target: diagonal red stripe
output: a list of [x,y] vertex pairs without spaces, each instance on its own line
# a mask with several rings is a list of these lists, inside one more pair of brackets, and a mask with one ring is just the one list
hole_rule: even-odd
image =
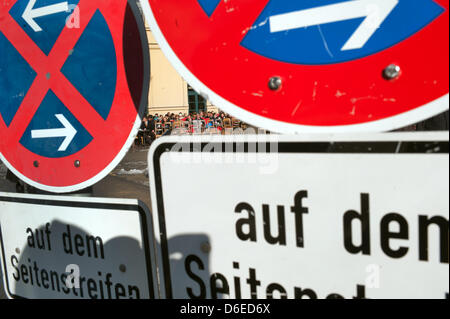
[[35,43],[26,33],[16,22],[10,15],[5,15],[0,21],[0,30],[19,53],[29,64],[37,73],[43,73],[42,69],[49,63],[46,56]]
[[90,134],[95,137],[105,133],[109,128],[104,120],[72,84],[60,72],[51,82],[51,88],[58,97],[77,119]]
[[13,138],[18,142],[34,116],[43,99],[47,93],[50,87],[63,103],[80,122],[92,136],[97,136],[97,134],[103,134],[106,128],[105,121],[64,76],[60,71],[62,67],[92,18],[95,12],[98,8],[87,2],[92,0],[80,0],[78,5],[81,18],[80,24],[80,28],[64,28],[48,57],[39,48],[34,42],[9,14],[3,14],[0,18],[0,29],[15,48],[38,74],[34,82],[28,91],[8,130],[8,135]]
[[60,70],[69,56],[72,49],[73,49],[88,25],[97,9],[97,8],[91,5],[87,5],[90,0],[80,0],[79,4],[80,12],[80,28],[74,28],[70,29],[66,27],[61,33],[47,59],[52,62],[52,67],[58,71]]
[[0,132],[4,131],[5,129],[6,131],[6,125],[4,121],[3,120],[2,116],[0,116]]
[[49,86],[44,75],[41,74],[37,76],[35,80],[28,91],[21,105],[13,119],[9,127],[6,132],[10,140],[18,143],[24,133],[39,107],[48,91]]

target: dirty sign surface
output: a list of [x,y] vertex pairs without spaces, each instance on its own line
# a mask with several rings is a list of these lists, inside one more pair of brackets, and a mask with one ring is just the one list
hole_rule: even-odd
[[280,132],[320,131],[324,132],[358,131],[386,131],[420,121],[448,109],[448,65],[449,48],[448,37],[449,27],[448,16],[449,2],[445,0],[346,0],[307,0],[303,1],[259,0],[244,1],[236,0],[140,0],[152,31],[169,60],[192,86],[219,107],[252,124]]
[[131,144],[139,125],[140,113],[146,105],[149,66],[146,36],[137,6],[125,0],[108,1],[70,0],[13,0],[0,2],[0,116],[0,157],[15,174],[30,185],[52,192],[70,192],[90,186],[108,174],[122,158]]

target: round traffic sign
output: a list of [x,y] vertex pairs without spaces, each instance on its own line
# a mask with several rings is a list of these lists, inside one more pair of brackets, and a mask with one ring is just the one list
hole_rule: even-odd
[[107,175],[121,160],[133,142],[146,106],[149,81],[149,61],[147,40],[144,26],[137,4],[126,0],[11,0],[0,2],[0,119],[0,156],[9,169],[27,183],[43,190],[54,192],[72,192],[92,185]]
[[311,131],[317,132],[387,131],[420,121],[448,109],[449,75],[449,2],[445,0],[313,0],[295,1],[273,0],[184,0],[141,0],[142,7],[155,37],[172,64],[195,89],[219,107],[249,123],[275,131],[287,133]]

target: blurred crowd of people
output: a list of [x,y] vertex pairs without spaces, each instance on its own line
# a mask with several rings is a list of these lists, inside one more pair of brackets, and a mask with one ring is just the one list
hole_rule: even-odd
[[[136,145],[150,145],[156,139],[162,136],[175,134],[179,135],[188,134],[201,134],[205,133],[212,134],[226,134],[238,128],[246,130],[249,125],[221,111],[217,112],[210,111],[190,114],[182,113],[176,114],[172,113],[150,115],[144,116],[136,141]],[[447,111],[427,120],[395,130],[396,132],[407,131],[449,131],[449,112]]]
[[204,133],[219,134],[225,134],[228,130],[232,130],[238,128],[246,129],[248,125],[222,111],[217,112],[211,111],[203,112],[189,114],[183,113],[167,113],[163,115],[156,114],[144,116],[137,138],[136,144],[141,145],[149,145],[156,139],[164,135],[179,134],[200,134]]

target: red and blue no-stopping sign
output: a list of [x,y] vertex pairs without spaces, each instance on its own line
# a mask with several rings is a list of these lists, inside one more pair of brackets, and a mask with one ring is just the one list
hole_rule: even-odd
[[71,192],[90,186],[108,174],[121,160],[133,141],[140,123],[140,118],[146,106],[149,78],[149,63],[146,34],[136,2],[124,0],[12,0],[0,2],[0,155],[10,170],[30,185],[52,192]]
[[255,125],[280,132],[306,132],[387,131],[423,120],[448,109],[449,75],[449,0],[313,0],[295,1],[273,0],[140,0],[152,31],[169,60],[193,87],[219,107],[238,117]]

